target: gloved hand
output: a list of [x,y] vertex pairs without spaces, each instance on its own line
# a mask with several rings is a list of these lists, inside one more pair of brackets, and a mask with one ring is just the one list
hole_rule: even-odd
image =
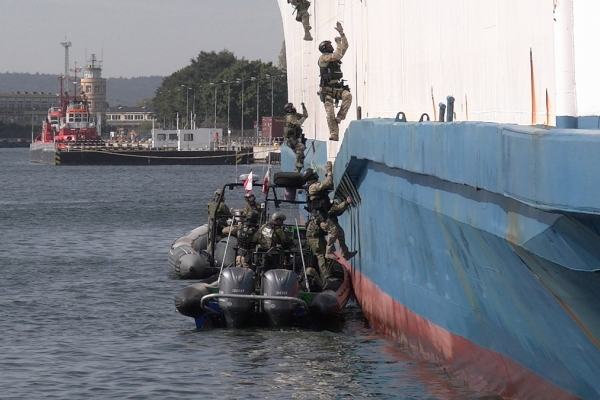
[[332,163],[331,161],[327,161],[326,166],[325,165],[326,172],[331,172],[332,170]]
[[343,28],[340,22],[337,22],[336,27],[334,29],[339,32],[340,36],[341,35],[344,33]]

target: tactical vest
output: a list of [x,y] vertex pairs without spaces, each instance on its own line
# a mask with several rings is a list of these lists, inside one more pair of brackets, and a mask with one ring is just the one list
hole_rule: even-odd
[[289,123],[287,117],[284,126],[284,137],[286,138],[290,138],[299,137],[302,133],[302,128],[290,122]]
[[252,238],[254,234],[258,229],[258,225],[250,225],[244,223],[238,233],[238,246],[240,249],[249,250],[253,248]]
[[262,227],[261,234],[260,243],[261,247],[266,248],[271,248],[273,245],[274,240],[273,239],[276,234],[275,233],[275,229],[273,223],[269,222]]
[[343,76],[340,65],[342,63],[338,61],[330,61],[326,67],[320,67],[321,85],[328,85],[330,81],[335,80],[339,81]]
[[328,192],[323,190],[311,195],[310,195],[307,203],[308,211],[312,213],[321,213],[326,214],[331,207],[331,202],[327,193]]

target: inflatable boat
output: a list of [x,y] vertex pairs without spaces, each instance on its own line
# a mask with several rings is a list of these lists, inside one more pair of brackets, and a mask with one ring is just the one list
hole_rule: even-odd
[[[317,260],[306,240],[306,201],[291,199],[288,193],[302,191],[302,180],[288,172],[275,174],[274,182],[264,188],[265,200],[260,205],[263,221],[268,220],[274,212],[283,212],[286,217],[282,230],[293,242],[291,249],[285,250],[278,246],[266,249],[256,245],[246,253],[247,266],[236,265],[236,256],[239,252],[237,239],[232,234],[220,238],[213,223],[213,235],[208,235],[209,225],[202,225],[176,240],[170,248],[169,261],[174,269],[180,276],[200,278],[199,282],[181,289],[174,298],[175,309],[182,315],[193,318],[197,328],[209,328],[218,327],[239,328],[258,326],[278,328],[292,326],[325,330],[341,320],[342,310],[351,295],[351,277],[347,269],[334,260],[327,260],[331,275],[334,279],[324,283],[320,278]],[[229,232],[235,232],[234,225],[243,223],[245,216],[232,213]],[[244,189],[244,183],[231,183],[224,186],[222,190]],[[212,247],[208,242],[209,237],[214,238]],[[227,198],[233,198],[236,194],[227,194]]]

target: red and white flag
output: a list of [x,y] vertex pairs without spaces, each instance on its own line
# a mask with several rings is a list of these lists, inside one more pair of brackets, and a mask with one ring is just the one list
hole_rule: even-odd
[[270,177],[270,166],[267,170],[267,171],[263,180],[263,185],[262,190],[263,188],[263,192],[266,196],[268,193],[268,188]]
[[244,188],[246,191],[246,193],[250,193],[252,191],[253,185],[253,175],[251,170],[244,183]]

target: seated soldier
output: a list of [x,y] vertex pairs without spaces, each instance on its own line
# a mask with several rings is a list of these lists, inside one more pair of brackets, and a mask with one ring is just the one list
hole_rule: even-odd
[[268,256],[263,259],[263,267],[275,267],[276,261],[282,262],[282,256],[277,260],[272,256],[275,252],[281,255],[284,250],[290,250],[294,244],[292,238],[288,237],[282,228],[283,222],[287,217],[281,212],[275,212],[271,217],[271,221],[261,226],[255,234],[253,238],[253,242],[257,243],[260,249],[264,251],[268,251]]
[[236,226],[238,242],[238,247],[236,259],[236,266],[240,266],[248,269],[251,265],[252,250],[255,246],[255,241],[253,243],[254,235],[258,230],[258,220],[259,216],[258,212],[252,210],[248,212],[245,220],[241,224]]
[[[227,220],[232,217],[231,211],[225,203],[225,195],[222,191],[222,189],[216,189],[214,197],[207,205],[209,230],[208,237],[208,245],[207,250],[210,251],[213,240],[217,241],[223,233],[223,229],[229,225]],[[212,239],[213,226],[216,226],[216,237]],[[219,199],[221,196],[221,201],[219,204]]]

